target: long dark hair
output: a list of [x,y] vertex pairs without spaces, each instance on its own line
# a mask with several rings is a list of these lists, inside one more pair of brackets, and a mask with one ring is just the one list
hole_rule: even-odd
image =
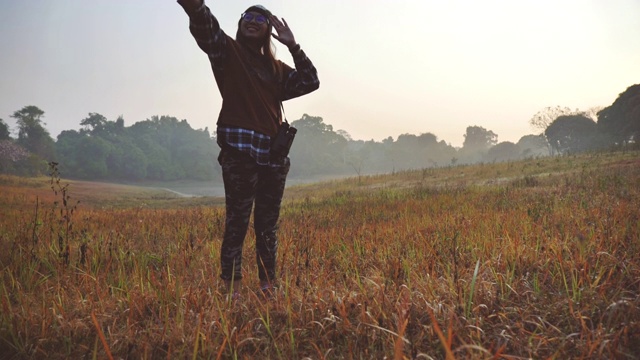
[[[264,38],[261,45],[261,50],[262,54],[266,57],[271,67],[272,73],[278,80],[280,76],[280,70],[277,61],[275,57],[275,48],[273,43],[271,39],[272,26],[270,22],[268,22],[267,34]],[[238,26],[236,36],[236,41],[242,44],[246,44],[247,40],[242,34],[241,29],[242,17],[238,22]]]

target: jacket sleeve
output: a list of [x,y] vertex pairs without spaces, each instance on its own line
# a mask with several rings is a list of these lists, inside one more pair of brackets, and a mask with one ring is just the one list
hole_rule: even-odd
[[316,68],[298,44],[292,49],[290,50],[295,64],[295,69],[291,69],[291,71],[285,74],[283,94],[283,101],[298,97],[307,94],[316,90],[319,88],[319,80]]
[[227,55],[227,36],[221,28],[218,21],[207,6],[203,3],[195,9],[187,7],[182,0],[177,1],[183,8],[189,17],[190,21],[189,28],[192,35],[196,41],[200,49],[206,53],[214,70],[222,70],[225,59]]

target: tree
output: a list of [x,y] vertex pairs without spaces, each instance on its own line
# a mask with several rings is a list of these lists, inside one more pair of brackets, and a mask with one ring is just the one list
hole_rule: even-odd
[[28,160],[32,155],[26,150],[9,139],[0,140],[0,174],[4,174],[25,175],[33,173],[28,167]]
[[585,111],[581,111],[580,113],[593,120],[597,122],[598,118],[598,113],[604,109],[604,107],[600,106],[595,106],[590,108]]
[[487,159],[492,162],[502,162],[506,161],[515,160],[520,157],[521,151],[519,146],[511,142],[506,141],[497,144],[489,149],[487,153]]
[[10,133],[8,125],[6,124],[2,118],[0,118],[0,141],[5,140],[9,140],[10,138]]
[[483,128],[479,126],[469,126],[466,130],[464,137],[463,147],[475,151],[485,151],[496,144],[498,139],[498,135],[489,130]]
[[172,180],[182,178],[201,180],[212,180],[218,170],[215,164],[218,148],[215,142],[211,137],[208,129],[200,130],[193,130],[187,121],[168,116],[153,116],[149,119],[136,123],[127,129],[127,133],[135,144],[144,152],[148,160],[147,173],[148,178],[163,180]]
[[172,161],[171,151],[167,147],[161,146],[150,134],[146,134],[136,140],[141,150],[146,154],[148,159],[147,178],[153,180],[162,180],[166,181],[171,180],[176,180],[185,177],[185,173],[182,170],[182,165]]
[[349,171],[349,166],[346,160],[348,142],[346,138],[334,131],[332,126],[324,123],[322,118],[304,114],[301,119],[293,121],[291,125],[297,128],[298,131],[290,153],[291,162],[297,164],[292,169],[292,174],[303,175],[334,174]]
[[[420,139],[417,135],[405,133],[400,135],[392,145],[391,153],[394,160],[394,166],[395,170],[417,169],[422,168],[423,161],[419,155],[422,146],[428,146],[427,141],[438,141],[432,137],[429,139],[424,138]],[[426,143],[420,144],[422,139]]]
[[112,150],[112,145],[102,138],[92,136],[90,137],[86,136],[79,140],[76,150],[77,172],[77,176],[86,179],[102,179],[107,178],[109,174],[106,160]]
[[20,110],[15,112],[11,117],[16,119],[19,130],[17,142],[26,149],[43,159],[48,161],[55,160],[55,144],[48,131],[43,126],[42,118],[44,114],[42,110],[35,106],[25,106]]
[[345,156],[346,163],[350,165],[356,173],[359,179],[360,179],[366,164],[368,161],[373,148],[369,146],[369,142],[359,141],[353,141],[350,136],[350,135],[345,132],[345,134],[340,134],[348,140],[347,153]]
[[85,127],[85,129],[91,133],[98,133],[102,131],[105,127],[108,121],[103,115],[96,113],[89,113],[89,116],[81,121],[80,125]]
[[59,161],[59,171],[67,176],[75,177],[80,171],[78,163],[79,149],[79,145],[82,140],[88,136],[85,132],[79,132],[75,130],[64,130],[57,136],[56,147],[56,151]]
[[468,126],[464,138],[463,146],[458,153],[462,163],[474,163],[483,160],[489,148],[490,148],[496,144],[498,139],[498,135],[491,131],[479,126]]
[[532,157],[548,155],[551,153],[549,144],[543,133],[539,135],[526,135],[520,138],[516,145],[518,145],[519,148],[523,157]]
[[140,180],[159,180],[163,181],[184,179],[211,180],[218,170],[215,164],[218,148],[208,130],[193,130],[186,121],[167,116],[154,116],[149,119],[135,123],[130,127],[124,127],[124,120],[121,115],[114,123],[98,113],[89,113],[89,116],[81,121],[83,129],[79,131],[72,130],[64,131],[58,136],[57,148],[61,157],[61,169],[68,171],[68,176],[89,179]]
[[395,170],[426,168],[445,165],[450,162],[451,157],[455,156],[455,150],[443,141],[438,142],[437,136],[429,132],[418,135],[408,134],[403,134],[399,135],[397,140],[391,145],[390,154],[393,159]]
[[29,135],[29,133],[32,129],[43,126],[42,118],[45,112],[35,106],[24,106],[21,110],[15,111],[11,117],[16,119],[19,129],[18,138],[27,138]]
[[640,138],[640,83],[629,87],[629,88],[619,95],[612,105],[604,109],[598,113],[598,120],[597,124],[600,131],[610,139],[612,143],[623,144],[633,140],[637,142]]
[[144,153],[135,145],[131,139],[124,137],[119,142],[112,144],[114,145],[107,157],[106,162],[110,178],[130,180],[142,180],[146,177],[148,161]]
[[568,115],[559,117],[546,128],[545,135],[553,150],[558,153],[572,153],[585,151],[595,148],[597,132],[596,123],[591,119],[584,115]]
[[529,120],[529,124],[535,129],[539,130],[543,134],[548,127],[552,122],[553,122],[559,117],[561,116],[577,114],[579,112],[577,109],[574,111],[567,107],[555,106],[557,107],[548,107],[538,112]]
[[176,156],[181,159],[181,164],[185,174],[187,174],[189,179],[202,180],[212,180],[215,174],[216,155],[214,152],[212,147],[203,142],[195,142],[191,143],[186,143],[177,149]]
[[348,141],[353,141],[352,137],[351,136],[347,131],[343,130],[337,130],[336,133],[341,136],[345,138]]

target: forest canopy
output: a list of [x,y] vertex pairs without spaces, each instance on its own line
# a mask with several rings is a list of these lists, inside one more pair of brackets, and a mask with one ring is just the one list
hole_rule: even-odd
[[[532,127],[543,132],[524,136],[516,143],[498,141],[498,134],[477,125],[467,126],[463,146],[457,149],[428,131],[418,135],[401,133],[395,140],[390,136],[382,141],[353,140],[344,130],[336,130],[321,117],[305,114],[290,124],[299,130],[290,153],[292,164],[291,175],[298,178],[324,176],[337,176],[388,173],[404,170],[487,162],[508,161],[526,158],[591,151],[616,147],[637,146],[640,135],[640,84],[631,86],[617,97],[611,105],[598,111],[572,111],[567,108],[549,107],[535,114],[529,122]],[[10,115],[16,120],[15,138],[6,122],[0,118],[0,173],[29,176],[47,173],[47,162],[58,161],[60,173],[65,177],[89,180],[122,181],[160,181],[191,180],[206,181],[219,179],[220,170],[216,163],[219,150],[215,137],[208,129],[193,129],[185,119],[181,120],[171,116],[154,116],[127,127],[122,116],[112,121],[97,113],[91,113],[79,121],[80,130],[63,130],[54,141],[45,127],[45,112],[36,106],[28,105]]]

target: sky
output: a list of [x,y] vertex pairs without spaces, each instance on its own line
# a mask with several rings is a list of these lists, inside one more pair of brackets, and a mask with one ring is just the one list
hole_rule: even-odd
[[[308,95],[285,102],[285,113],[290,122],[301,118],[303,114],[320,117],[335,130],[346,130],[354,140],[380,140],[405,134],[431,133],[453,146],[462,146],[467,126],[480,126],[497,134],[499,141],[517,142],[522,136],[540,132],[529,125],[529,120],[543,108],[559,106],[582,110],[610,106],[620,93],[640,80],[640,1],[636,0],[394,0],[259,0],[276,15],[286,19],[296,38],[319,71],[320,89]],[[188,17],[174,0],[0,0],[0,117],[16,132],[13,112],[33,104],[45,112],[43,121],[54,139],[62,130],[77,129],[89,113],[98,113],[113,121],[123,115],[126,127],[159,114],[187,120],[193,128],[214,130],[221,101],[207,57],[196,45],[188,30]],[[240,14],[256,0],[205,1],[228,34],[234,35]],[[276,56],[287,64],[294,65],[286,48],[276,42]]]

